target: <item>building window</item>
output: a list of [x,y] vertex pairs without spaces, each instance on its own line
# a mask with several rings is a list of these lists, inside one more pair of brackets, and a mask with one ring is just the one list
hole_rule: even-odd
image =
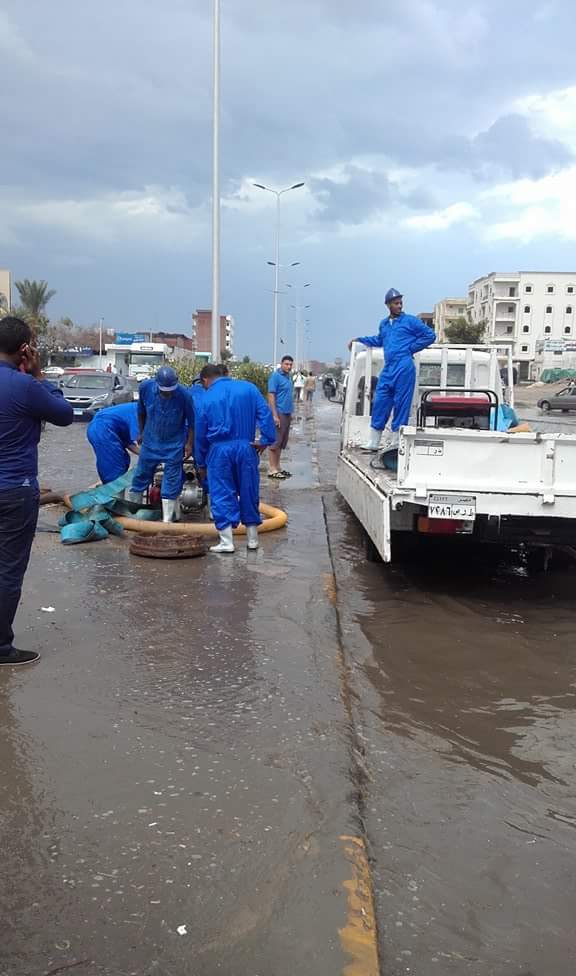
[[527,294],[531,294],[533,290],[532,285],[528,284],[525,287],[525,293]]
[[521,348],[521,351],[525,353],[528,352],[529,347],[527,345],[523,345]]
[[514,313],[515,307],[512,305],[508,305],[507,309],[508,311],[508,313]]
[[568,334],[567,335],[571,333],[571,328],[570,326],[566,326],[564,329],[564,334]]
[[551,332],[551,328],[550,326],[546,326],[544,330],[545,335],[546,334],[550,334]]
[[553,312],[552,306],[546,306],[546,314],[552,314],[552,310]]
[[516,288],[514,287],[510,287],[509,290],[509,297],[516,297]]
[[529,305],[525,305],[524,308],[524,313],[526,314],[530,314],[531,310],[531,306]]
[[528,325],[524,325],[523,327],[523,331],[524,333],[528,333],[530,331],[530,327]]
[[512,326],[508,326],[506,330],[506,333],[509,335],[513,333],[513,328]]
[[567,293],[571,295],[572,294],[574,294],[574,286],[572,285],[568,285],[567,288]]
[[572,315],[573,311],[573,310],[572,306],[566,306],[566,314],[568,315]]
[[546,289],[547,294],[554,294],[554,285],[548,285]]

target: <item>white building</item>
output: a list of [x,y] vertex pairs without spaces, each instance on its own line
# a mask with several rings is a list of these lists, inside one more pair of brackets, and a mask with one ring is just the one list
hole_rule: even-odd
[[467,308],[468,300],[465,298],[446,298],[438,302],[434,307],[434,329],[440,342],[444,342],[446,339],[445,331],[447,327],[453,324],[459,319],[467,317]]
[[0,269],[0,307],[7,311],[11,311],[11,273],[7,270]]
[[468,311],[472,323],[486,323],[485,341],[502,345],[511,343],[514,360],[519,366],[520,378],[532,378],[537,350],[541,349],[543,343],[553,344],[559,350],[564,343],[573,343],[576,338],[576,272],[525,272],[503,273],[495,272],[477,279],[469,286]]

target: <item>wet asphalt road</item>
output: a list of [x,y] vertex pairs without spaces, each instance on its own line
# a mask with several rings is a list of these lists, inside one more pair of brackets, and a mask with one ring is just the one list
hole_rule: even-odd
[[[361,530],[333,489],[339,407],[319,400],[315,420],[299,421],[289,463],[295,477],[287,484],[265,486],[264,497],[289,511],[289,528],[263,538],[260,552],[171,563],[131,558],[122,539],[64,549],[52,533],[39,532],[18,623],[19,642],[44,652],[40,666],[0,676],[0,833],[2,848],[0,975],[37,976],[69,971],[80,976],[283,976],[297,972],[375,976],[368,902],[354,903],[359,866],[350,864],[350,837],[367,840],[376,901],[381,972],[386,976],[444,974],[475,976],[572,976],[576,969],[573,926],[576,897],[575,571],[572,567],[532,577],[514,554],[504,559],[440,548],[415,553],[392,568],[365,563]],[[42,483],[77,488],[94,480],[94,467],[80,425],[69,431],[49,430],[42,444]],[[48,529],[57,513],[45,508],[40,521]],[[364,929],[361,944],[353,937],[357,918]]]

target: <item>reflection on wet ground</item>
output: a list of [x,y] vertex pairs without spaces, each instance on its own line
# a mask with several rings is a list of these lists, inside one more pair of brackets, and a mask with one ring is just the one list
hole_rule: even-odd
[[571,976],[576,970],[573,918],[576,901],[576,571],[573,565],[547,575],[529,575],[518,553],[496,553],[460,546],[424,545],[402,555],[394,567],[365,563],[362,532],[341,501],[334,494],[325,499],[344,626],[352,634],[358,625],[362,635],[348,644],[356,668],[370,780],[367,801],[367,826],[374,860],[385,976],[428,973],[555,976]]
[[[575,566],[535,576],[516,554],[429,545],[407,552],[392,568],[365,563],[361,529],[333,488],[340,408],[319,400],[315,425],[303,410],[288,463],[295,475],[289,483],[266,485],[266,499],[289,509],[289,530],[264,538],[259,553],[169,563],[132,559],[120,539],[65,550],[50,533],[38,534],[18,628],[23,638],[45,652],[40,667],[0,678],[0,829],[3,848],[1,976],[45,976],[70,970],[79,976],[253,976],[343,972],[350,961],[338,938],[347,917],[340,836],[366,832],[373,868],[383,976],[572,976],[576,969],[573,921],[576,902],[576,685]],[[80,428],[69,439],[51,430],[43,444],[45,483],[79,488],[93,479],[93,463]]]
[[[289,509],[290,529],[263,538],[260,552],[173,562],[131,558],[122,539],[64,548],[53,534],[38,534],[17,629],[24,643],[37,645],[44,655],[39,667],[0,677],[0,826],[3,848],[1,908],[5,923],[0,948],[0,974],[35,976],[72,969],[81,976],[168,976],[269,973],[288,976],[311,965],[316,973],[334,973],[346,965],[337,930],[346,922],[345,879],[349,876],[339,836],[354,832],[346,718],[340,703],[334,613],[323,582],[330,569],[310,443],[303,429],[291,456],[295,474],[289,486],[271,486],[269,497]],[[74,464],[70,463],[66,432],[48,432],[43,481],[60,488],[65,464],[67,484],[77,488],[93,480],[93,463],[80,428],[73,428]],[[57,517],[45,509],[43,520]]]

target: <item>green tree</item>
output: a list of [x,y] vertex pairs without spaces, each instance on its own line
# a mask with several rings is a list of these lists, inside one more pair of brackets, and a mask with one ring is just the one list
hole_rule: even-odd
[[39,281],[26,279],[14,282],[20,297],[21,305],[20,314],[37,333],[41,334],[46,332],[49,322],[45,312],[48,303],[56,293],[54,290],[49,289],[47,282],[43,280]]
[[460,317],[451,324],[446,327],[445,334],[447,341],[454,344],[476,344],[482,341],[485,332],[486,322],[472,323],[464,317]]
[[228,362],[232,357],[232,353],[228,350],[224,348],[221,352],[221,362],[224,363]]
[[270,367],[264,365],[259,363],[249,361],[248,363],[235,363],[230,366],[230,373],[233,377],[251,382],[266,396],[268,387],[268,380],[272,371]]
[[242,360],[242,364],[246,364],[250,363],[250,356],[246,355],[245,355]]

